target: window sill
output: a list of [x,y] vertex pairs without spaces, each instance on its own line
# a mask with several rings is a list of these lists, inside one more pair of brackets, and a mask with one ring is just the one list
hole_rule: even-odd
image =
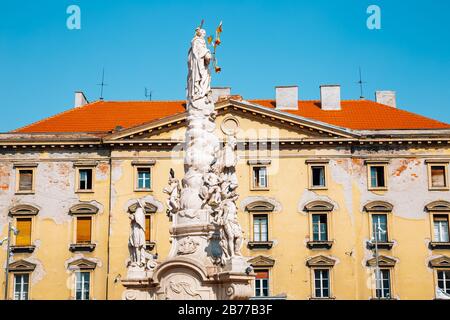
[[248,248],[251,249],[271,249],[273,246],[273,241],[249,241],[248,244]]
[[134,189],[134,192],[153,192],[153,189]]
[[268,188],[257,188],[253,187],[249,190],[252,191],[270,191],[270,188],[266,187]]
[[152,251],[154,248],[156,244],[156,242],[149,241],[151,242],[146,242],[145,249],[149,251]]
[[450,242],[430,242],[429,246],[431,250],[446,249],[450,249]]
[[450,189],[449,187],[429,187],[429,191],[449,191]]
[[398,299],[394,298],[375,298],[373,297],[369,299],[372,301],[395,301]]
[[15,194],[18,195],[30,195],[35,194],[35,191],[33,190],[30,190],[26,191],[16,191]]
[[76,252],[83,251],[91,252],[95,250],[96,244],[88,243],[84,244],[70,244],[69,250],[72,252]]
[[[391,250],[394,244],[394,242],[378,242],[377,245],[378,249]],[[375,247],[375,242],[367,242],[369,250],[370,249],[374,249]]]
[[326,186],[316,186],[318,187],[314,186],[310,186],[309,189],[310,190],[328,190],[328,187]]
[[29,246],[11,246],[11,251],[14,253],[31,253],[35,251],[36,246],[32,245],[27,245]]
[[307,242],[307,247],[310,249],[327,249],[327,250],[331,249],[332,245],[333,245],[333,241],[311,241]]
[[330,297],[320,298],[314,297],[310,297],[309,300],[320,301],[335,300],[336,300],[336,297]]
[[388,187],[369,187],[368,190],[371,191],[388,191]]
[[91,193],[94,193],[94,190],[90,189],[92,190],[77,190],[76,193],[89,193],[87,194]]

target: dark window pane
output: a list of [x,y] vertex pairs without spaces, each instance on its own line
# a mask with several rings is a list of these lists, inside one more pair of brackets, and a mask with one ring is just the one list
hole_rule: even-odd
[[322,166],[316,166],[312,167],[312,186],[315,187],[324,187],[325,185],[325,168]]
[[33,182],[33,171],[31,170],[20,170],[19,173],[19,190],[22,191],[30,191],[32,190]]

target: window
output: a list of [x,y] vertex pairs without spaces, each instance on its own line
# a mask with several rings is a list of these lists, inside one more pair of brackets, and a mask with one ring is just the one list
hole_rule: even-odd
[[151,168],[137,168],[137,190],[150,190],[151,188]]
[[87,244],[91,243],[92,220],[93,219],[89,216],[90,217],[82,217],[80,216],[75,219],[77,219],[76,242],[78,244]]
[[31,192],[33,189],[33,170],[31,169],[20,169],[18,174],[19,178],[19,182],[18,191],[23,192]]
[[311,166],[311,173],[312,181],[311,188],[324,188],[326,187],[325,180],[325,166]]
[[370,188],[374,189],[381,188],[386,188],[385,173],[385,166],[374,166],[376,165],[368,167],[370,168]]
[[253,240],[256,242],[264,242],[268,241],[268,216],[266,215],[254,215],[253,218]]
[[438,288],[442,290],[441,291],[447,294],[450,294],[450,270],[438,270],[437,273],[438,284]]
[[150,215],[146,215],[145,218],[145,238],[146,242],[150,242],[151,240],[151,217]]
[[267,167],[263,166],[256,166],[254,167],[253,168],[253,187],[256,188],[267,188],[268,186],[267,171]]
[[391,285],[390,276],[390,270],[386,269],[382,269],[377,272],[375,270],[376,280],[376,298],[381,299],[390,299],[391,297],[391,288],[390,283]]
[[372,214],[372,227],[373,229],[372,238],[378,242],[384,243],[388,242],[387,223],[387,215],[385,214]]
[[78,189],[81,191],[89,191],[93,189],[92,186],[92,180],[93,170],[91,169],[79,169],[79,184]]
[[328,241],[327,228],[327,215],[325,214],[314,214],[312,215],[313,225],[313,241]]
[[16,237],[16,241],[15,245],[18,246],[30,246],[31,244],[31,236],[32,218],[17,218],[16,221],[16,227],[19,232]]
[[329,298],[330,296],[330,281],[329,270],[327,269],[315,269],[314,272],[314,290],[315,298]]
[[76,272],[75,275],[75,299],[78,300],[89,300],[90,298],[90,272]]
[[437,242],[450,242],[449,237],[449,226],[448,215],[433,215],[433,221],[434,237],[434,241]]
[[269,295],[269,271],[267,270],[255,270],[256,275],[255,280],[255,296],[258,297],[268,297]]
[[29,274],[14,274],[14,300],[28,300],[29,292]]

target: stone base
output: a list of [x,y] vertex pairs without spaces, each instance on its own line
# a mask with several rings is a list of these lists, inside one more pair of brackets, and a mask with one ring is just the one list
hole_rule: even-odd
[[122,283],[126,289],[123,295],[123,299],[128,300],[236,300],[249,299],[253,294],[253,289],[251,283],[254,279],[254,275],[243,257],[236,257],[230,260],[226,267],[220,269],[215,266],[209,266],[194,259],[187,257],[178,257],[169,259],[158,266],[151,277],[139,279],[123,279]]

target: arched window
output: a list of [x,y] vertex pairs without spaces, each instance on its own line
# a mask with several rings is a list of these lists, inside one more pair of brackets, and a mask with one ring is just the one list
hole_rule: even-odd
[[81,203],[73,206],[69,209],[69,214],[74,217],[73,234],[73,240],[69,247],[70,251],[75,252],[83,251],[87,251],[91,252],[95,249],[96,245],[94,240],[95,236],[94,232],[95,218],[99,210],[97,207],[89,203]]
[[30,253],[35,250],[34,240],[34,236],[35,222],[36,221],[35,217],[38,213],[39,209],[31,205],[26,204],[22,204],[14,207],[9,210],[9,215],[13,218],[13,222],[18,234],[13,237],[13,244],[14,244],[11,248],[12,252],[17,252]]
[[269,249],[273,247],[273,242],[270,238],[270,234],[271,216],[275,209],[275,205],[267,201],[261,200],[257,200],[248,204],[245,209],[249,214],[251,228],[249,234],[251,240],[248,241],[248,247],[251,249]]
[[449,226],[450,206],[450,202],[444,201],[435,201],[425,206],[425,210],[429,212],[430,219],[430,223],[433,231],[431,237],[430,248],[434,250],[435,249],[450,249],[450,237]]

